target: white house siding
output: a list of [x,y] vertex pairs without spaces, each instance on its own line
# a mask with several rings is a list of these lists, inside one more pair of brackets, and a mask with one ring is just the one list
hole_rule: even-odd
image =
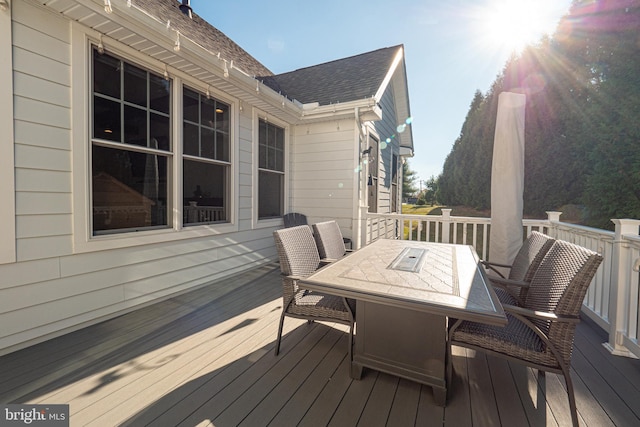
[[382,110],[382,120],[374,122],[375,129],[379,136],[381,145],[387,138],[391,138],[391,143],[387,145],[385,149],[380,148],[380,157],[378,187],[378,213],[387,213],[391,212],[391,192],[392,164],[393,154],[398,155],[399,151],[399,141],[392,135],[397,135],[397,130],[398,122],[394,99],[393,86],[389,85],[380,102]]
[[83,173],[72,169],[72,144],[71,77],[76,70],[71,70],[71,22],[32,1],[13,0],[13,67],[15,115],[15,220],[17,261],[0,263],[0,354],[5,353],[104,319],[136,307],[276,259],[271,228],[251,229],[252,137],[252,118],[249,105],[239,114],[237,132],[239,141],[236,175],[232,192],[239,192],[235,202],[238,231],[216,235],[203,226],[199,237],[126,247],[74,253],[73,204],[78,195],[73,193],[74,174]]
[[318,123],[302,124],[293,128],[293,133],[290,162],[291,170],[290,182],[291,188],[290,211],[305,213],[311,223],[329,220],[337,220],[345,237],[351,237],[355,207],[357,207],[356,192],[359,175],[355,170],[357,163],[356,156],[358,132],[355,126],[355,120],[342,119]]

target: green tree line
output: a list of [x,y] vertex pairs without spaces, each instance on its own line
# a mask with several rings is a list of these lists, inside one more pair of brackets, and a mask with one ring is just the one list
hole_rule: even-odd
[[526,94],[525,127],[525,171],[524,214],[543,217],[545,211],[556,210],[565,204],[584,206],[584,224],[604,228],[612,228],[611,218],[640,218],[640,0],[609,0],[585,1],[575,0],[567,15],[562,18],[555,34],[511,57],[486,94],[476,91],[461,130],[437,180],[437,201],[449,205],[462,205],[483,209],[490,209],[491,164],[498,96],[503,90]]

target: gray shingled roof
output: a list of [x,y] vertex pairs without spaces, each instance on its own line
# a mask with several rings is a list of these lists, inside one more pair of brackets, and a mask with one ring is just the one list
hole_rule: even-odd
[[220,53],[221,58],[234,61],[234,66],[251,75],[256,76],[268,86],[291,99],[295,99],[303,103],[317,102],[321,105],[340,103],[372,97],[376,94],[398,51],[402,46],[394,46],[277,75],[273,75],[271,71],[220,31],[204,20],[194,11],[190,20],[179,8],[180,0],[134,0],[135,4],[163,22],[171,20],[171,26],[179,31],[184,36],[196,42],[214,54]]
[[221,58],[234,61],[234,66],[253,76],[271,76],[272,72],[224,34],[199,16],[198,16],[195,9],[190,20],[178,7],[182,2],[175,0],[133,0],[135,4],[163,22],[170,20],[172,27],[180,31],[182,35],[194,41],[215,54],[220,53]]
[[288,72],[282,74],[259,77],[266,85],[279,92],[291,99],[295,99],[303,103],[317,102],[321,105],[340,103],[371,97],[376,94],[392,64],[394,58],[403,45],[398,45],[362,54]]

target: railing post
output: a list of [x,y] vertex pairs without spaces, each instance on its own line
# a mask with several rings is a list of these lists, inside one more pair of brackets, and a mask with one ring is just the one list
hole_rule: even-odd
[[368,241],[367,236],[368,235],[367,231],[369,219],[368,216],[368,206],[360,206],[360,217],[361,221],[360,228],[360,238],[359,245],[355,249],[361,248],[367,245]]
[[624,335],[627,331],[628,311],[629,282],[628,278],[633,266],[629,261],[628,248],[625,244],[624,235],[629,234],[637,235],[639,231],[640,220],[624,219],[611,219],[615,226],[615,239],[613,243],[611,270],[611,279],[609,309],[609,320],[610,326],[608,342],[603,344],[612,354],[631,357],[635,357],[624,345]]
[[[549,225],[549,236],[554,237],[552,238],[557,238],[557,226],[556,224],[560,222],[560,216],[563,212],[553,211],[548,211],[546,212]],[[541,230],[542,233],[545,230]]]
[[452,209],[442,209],[442,235],[441,235],[443,243],[451,243],[450,238],[450,225],[452,221],[450,214],[451,214]]

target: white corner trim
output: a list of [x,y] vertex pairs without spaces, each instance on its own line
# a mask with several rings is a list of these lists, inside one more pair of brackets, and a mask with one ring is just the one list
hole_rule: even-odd
[[16,231],[15,176],[14,146],[15,142],[14,129],[14,105],[13,82],[12,42],[12,17],[10,3],[7,10],[0,10],[0,58],[4,58],[0,63],[0,114],[0,155],[0,218],[3,218],[0,222],[0,264],[16,262]]

